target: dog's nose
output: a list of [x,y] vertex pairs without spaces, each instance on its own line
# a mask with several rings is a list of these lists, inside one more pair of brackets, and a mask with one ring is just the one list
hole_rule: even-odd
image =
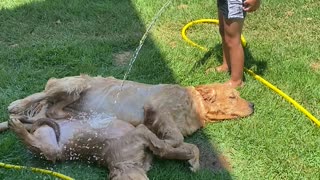
[[254,110],[254,104],[250,102],[249,103],[249,107],[253,110]]

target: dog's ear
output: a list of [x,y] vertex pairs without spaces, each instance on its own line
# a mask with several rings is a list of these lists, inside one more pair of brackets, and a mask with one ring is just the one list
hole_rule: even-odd
[[197,87],[196,88],[196,89],[200,94],[206,102],[210,103],[214,103],[216,99],[216,90],[213,88],[209,86],[199,86]]

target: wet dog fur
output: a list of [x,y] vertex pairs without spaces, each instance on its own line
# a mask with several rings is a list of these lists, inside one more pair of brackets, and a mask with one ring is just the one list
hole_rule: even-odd
[[39,119],[33,125],[29,133],[18,119],[10,119],[9,126],[15,133],[32,152],[36,154],[44,157],[52,162],[68,160],[76,160],[81,159],[91,163],[94,162],[109,169],[109,179],[118,180],[124,180],[128,179],[143,180],[148,179],[146,172],[151,168],[152,154],[156,155],[162,158],[169,159],[187,160],[191,166],[190,169],[195,172],[199,167],[199,151],[196,145],[186,143],[182,143],[179,147],[175,148],[169,145],[163,140],[161,140],[145,126],[142,124],[135,127],[127,122],[119,120],[113,117],[108,117],[104,118],[98,117],[98,119],[86,119],[60,120],[58,121],[46,118]]
[[[150,85],[131,81],[124,81],[116,79],[112,77],[91,77],[87,75],[81,75],[58,79],[52,78],[48,81],[44,91],[33,94],[27,97],[13,102],[9,105],[8,110],[10,114],[10,118],[13,118],[30,122],[40,118],[64,119],[72,117],[82,112],[91,113],[100,113],[111,114],[118,118],[135,126],[140,124],[144,124],[145,118],[144,113],[150,111],[155,111],[156,115],[145,123],[148,128],[157,135],[160,139],[164,139],[174,147],[182,143],[184,136],[190,135],[207,123],[231,119],[235,119],[248,116],[253,113],[253,104],[243,99],[236,90],[222,84],[213,84],[185,87],[177,85],[167,84]],[[2,129],[7,128],[4,122]]]

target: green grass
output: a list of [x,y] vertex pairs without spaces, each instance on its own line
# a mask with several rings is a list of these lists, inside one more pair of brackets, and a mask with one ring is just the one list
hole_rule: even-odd
[[[41,90],[49,77],[62,77],[86,73],[92,75],[123,77],[128,67],[116,58],[126,53],[124,63],[130,58],[147,26],[166,0],[157,1],[137,0],[128,1],[82,0],[2,0],[0,4],[0,122],[8,119],[6,108],[10,102]],[[155,159],[153,169],[147,174],[152,179],[320,179],[320,146],[319,128],[306,117],[285,100],[246,74],[246,87],[240,90],[242,97],[255,103],[256,109],[254,115],[240,120],[211,124],[185,140],[198,144],[210,165],[221,154],[229,161],[231,169],[221,168],[215,171],[203,169],[196,173],[190,172],[185,162]],[[320,21],[320,2],[316,0],[298,0],[284,1],[270,0],[264,1],[259,11],[247,16],[243,33],[249,43],[249,47],[246,51],[246,67],[250,68],[295,99],[315,116],[320,118],[320,35],[319,31]],[[130,80],[152,84],[163,83],[175,83],[183,85],[193,85],[216,82],[224,82],[230,77],[226,74],[213,73],[206,75],[205,70],[221,63],[221,47],[216,25],[198,25],[187,31],[190,38],[204,46],[212,49],[211,53],[206,54],[188,44],[181,39],[180,32],[183,26],[190,21],[203,18],[217,18],[216,0],[199,0],[193,1],[181,0],[173,3],[160,18],[149,35],[129,75]],[[53,164],[32,156],[11,131],[0,134],[0,162],[45,168],[63,173],[77,179],[105,179],[108,173],[105,169],[79,162],[69,162]],[[0,169],[0,179],[53,179],[52,177],[37,174],[27,171],[19,171]]]

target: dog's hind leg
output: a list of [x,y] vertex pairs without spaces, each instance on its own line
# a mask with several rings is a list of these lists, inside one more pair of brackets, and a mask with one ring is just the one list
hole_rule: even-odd
[[[7,109],[10,114],[10,119],[19,119],[21,122],[26,123],[33,123],[36,119],[45,117],[46,116],[44,112],[45,112],[47,108],[47,102],[46,104],[45,100],[47,97],[46,93],[42,92],[39,92],[26,97],[27,98],[20,99],[13,102],[9,105]],[[0,131],[5,130],[8,128],[7,123],[1,123],[0,127]]]
[[45,138],[50,136],[50,131],[42,131],[42,134],[37,134],[40,136],[36,136],[34,135],[29,133],[21,122],[17,119],[10,119],[9,122],[9,126],[23,142],[28,148],[32,152],[37,154],[42,155],[48,160],[55,162],[57,159],[61,159],[61,151],[55,137],[53,138]]
[[143,136],[146,141],[146,144],[149,149],[156,155],[166,159],[187,160],[191,166],[190,169],[194,172],[198,170],[200,166],[199,161],[199,150],[197,146],[192,144],[186,143],[184,143],[184,142],[177,147],[173,147],[169,144],[168,144],[166,140],[161,140],[145,126],[143,125],[139,125],[136,130],[141,136]]
[[[45,100],[52,101],[56,101],[56,104],[54,108],[56,112],[61,113],[56,115],[57,117],[61,118],[67,114],[60,111],[64,107],[77,100],[82,92],[91,87],[87,82],[87,76],[81,76],[73,77],[69,77],[58,79],[53,78],[48,81],[45,88],[43,92],[36,93],[26,97],[27,98],[17,100],[11,103],[8,107],[8,113],[15,115],[22,115],[26,111],[31,109],[31,113],[32,111],[37,109],[40,101]],[[19,118],[15,116],[13,118]],[[36,117],[39,118],[44,118],[42,117]],[[47,102],[44,103],[48,104]],[[44,104],[41,104],[43,106]]]
[[47,97],[47,94],[44,92],[39,92],[26,97],[27,98],[17,100],[13,102],[9,105],[7,109],[10,114],[20,114],[25,111],[35,103],[36,103],[43,100]]

